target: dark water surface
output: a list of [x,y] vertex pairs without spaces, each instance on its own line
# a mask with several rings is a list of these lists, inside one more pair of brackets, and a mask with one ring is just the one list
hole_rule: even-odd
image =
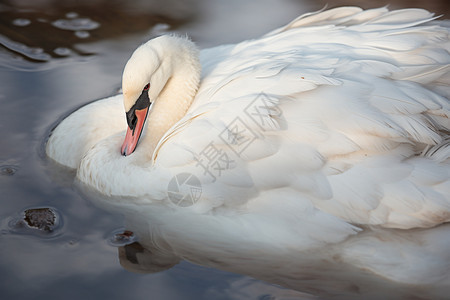
[[[117,93],[120,87],[122,69],[131,52],[142,42],[163,32],[187,33],[201,48],[255,37],[284,24],[302,13],[320,9],[328,2],[330,7],[345,4],[354,4],[366,7],[386,5],[389,1],[344,1],[296,1],[292,0],[234,1],[205,0],[171,1],[68,1],[22,0],[18,1],[0,1],[0,256],[0,299],[135,299],[288,299],[308,298],[300,293],[242,275],[196,265],[183,261],[170,268],[170,264],[150,274],[138,274],[127,271],[120,265],[118,255],[120,241],[114,240],[114,234],[123,231],[123,219],[121,215],[101,210],[80,196],[73,184],[73,173],[54,166],[46,157],[43,149],[46,137],[58,121],[75,109],[91,101]],[[392,1],[392,8],[412,6],[425,7],[439,14],[450,14],[449,1]],[[33,225],[42,220],[47,223],[41,226]]]

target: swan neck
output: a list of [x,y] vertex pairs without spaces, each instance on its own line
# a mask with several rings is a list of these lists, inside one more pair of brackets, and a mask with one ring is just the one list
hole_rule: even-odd
[[181,43],[179,38],[175,41],[175,45],[166,45],[164,52],[164,56],[161,67],[166,74],[167,80],[161,92],[153,102],[151,110],[148,117],[147,126],[147,132],[145,136],[146,141],[151,149],[147,153],[152,155],[159,141],[168,130],[185,115],[192,103],[198,90],[201,72],[198,51],[193,43],[183,39]]

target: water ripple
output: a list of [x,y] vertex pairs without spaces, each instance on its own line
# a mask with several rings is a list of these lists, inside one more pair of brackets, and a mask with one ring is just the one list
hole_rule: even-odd
[[[84,62],[85,57],[95,55],[96,53],[83,51],[83,45],[97,42],[108,39],[112,40],[119,39],[130,34],[138,34],[154,36],[192,21],[197,11],[183,4],[179,7],[172,5],[168,6],[147,1],[137,4],[125,4],[121,2],[95,3],[79,3],[67,6],[58,1],[45,1],[41,4],[24,9],[18,3],[0,4],[0,65],[27,70],[34,68],[50,68],[55,65],[47,62],[65,63],[70,58],[80,59]],[[12,60],[9,54],[13,54]],[[154,30],[149,31],[153,26]]]
[[0,174],[2,175],[9,176],[13,176],[18,170],[18,166],[12,165],[1,165],[0,168]]
[[20,54],[30,59],[35,61],[42,62],[50,61],[51,57],[49,54],[45,53],[43,49],[39,47],[31,47],[27,46],[24,44],[14,41],[0,34],[0,44],[4,46],[6,48],[12,51]]

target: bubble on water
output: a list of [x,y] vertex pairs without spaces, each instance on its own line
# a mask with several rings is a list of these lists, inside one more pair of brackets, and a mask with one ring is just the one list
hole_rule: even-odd
[[28,50],[30,54],[37,55],[39,55],[45,52],[44,51],[42,48],[36,47],[28,47]]
[[62,245],[65,249],[72,249],[79,246],[80,244],[80,240],[72,237],[65,240]]
[[54,53],[60,56],[69,56],[71,54],[71,50],[67,48],[63,47],[59,47],[53,50]]
[[75,32],[75,36],[77,36],[79,38],[85,39],[86,38],[90,37],[90,36],[89,32],[85,31],[77,31]]
[[67,244],[70,246],[75,246],[80,243],[76,240],[69,240]]
[[51,56],[48,54],[44,52],[44,49],[37,47],[29,47],[25,45],[21,44],[23,45],[20,45],[20,50],[19,52],[26,56],[36,60],[47,61],[51,60]]
[[66,14],[66,18],[71,19],[77,18],[79,16],[78,13],[74,12],[70,12]]
[[66,30],[77,31],[88,30],[92,30],[97,29],[100,25],[100,24],[88,18],[77,18],[75,19],[69,19],[71,20],[63,19],[59,19],[53,22],[52,23],[53,26],[60,29]]
[[159,23],[155,25],[154,25],[152,29],[151,28],[151,33],[154,34],[161,34],[166,33],[169,29],[170,31],[170,25],[165,23]]
[[13,20],[12,24],[16,26],[22,27],[27,26],[32,22],[28,19],[22,18],[18,18],[14,20]]

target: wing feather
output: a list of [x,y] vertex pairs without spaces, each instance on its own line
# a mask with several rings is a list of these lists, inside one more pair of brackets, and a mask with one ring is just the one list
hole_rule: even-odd
[[[436,87],[440,80],[448,84],[450,58],[448,44],[439,42],[448,38],[448,28],[424,24],[434,19],[432,14],[420,9],[389,12],[386,8],[363,11],[357,8],[341,8],[301,16],[289,24],[258,39],[231,46],[210,49],[202,54],[206,67],[203,82],[193,106],[184,119],[167,134],[158,151],[155,166],[177,170],[187,170],[201,179],[205,196],[215,200],[203,206],[204,211],[236,205],[244,212],[256,207],[265,213],[274,209],[273,191],[284,191],[304,205],[313,205],[312,209],[336,216],[345,222],[401,228],[426,227],[450,220],[449,194],[449,166],[442,163],[450,156],[449,147],[442,147],[437,153],[419,156],[427,148],[437,147],[446,139],[442,129],[449,131],[448,121],[450,106],[443,89]],[[206,151],[215,151],[222,156],[215,168],[205,155]]]

